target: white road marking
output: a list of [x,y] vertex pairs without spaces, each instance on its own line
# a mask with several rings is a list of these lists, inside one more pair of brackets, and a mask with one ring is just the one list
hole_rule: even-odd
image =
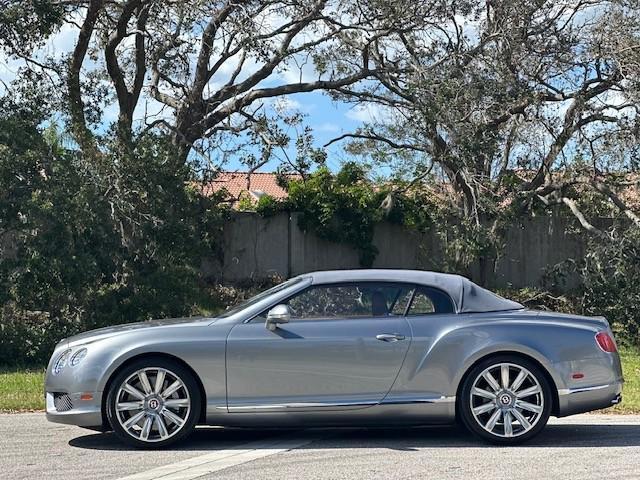
[[320,438],[318,435],[302,437],[298,435],[293,437],[289,436],[257,441],[224,450],[220,450],[207,454],[124,477],[118,480],[190,480],[224,469],[242,464],[258,459],[304,446]]

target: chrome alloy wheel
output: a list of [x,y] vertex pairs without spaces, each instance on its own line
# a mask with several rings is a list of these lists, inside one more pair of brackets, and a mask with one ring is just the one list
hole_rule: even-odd
[[545,400],[543,390],[539,380],[528,370],[522,366],[511,363],[497,363],[487,368],[479,374],[473,382],[470,394],[471,411],[476,422],[486,431],[492,435],[507,438],[520,436],[530,431],[539,421],[543,413]]
[[191,410],[191,401],[188,389],[180,377],[168,369],[151,367],[138,370],[129,376],[122,384],[117,392],[115,407],[117,420],[124,431],[137,440],[145,442],[159,442],[164,441],[172,437],[180,431],[186,423]]

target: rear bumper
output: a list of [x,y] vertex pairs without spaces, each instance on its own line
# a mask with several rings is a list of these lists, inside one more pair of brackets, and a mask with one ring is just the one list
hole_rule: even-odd
[[96,428],[102,427],[103,423],[103,418],[101,408],[101,404],[102,392],[93,392],[93,400],[80,400],[80,393],[68,394],[68,400],[65,399],[65,403],[62,408],[59,403],[58,408],[54,401],[54,394],[51,392],[46,392],[46,417],[49,422]]
[[615,382],[615,383],[582,387],[569,389],[562,389],[558,391],[559,409],[559,417],[592,411],[610,407],[619,403],[622,401],[622,382]]

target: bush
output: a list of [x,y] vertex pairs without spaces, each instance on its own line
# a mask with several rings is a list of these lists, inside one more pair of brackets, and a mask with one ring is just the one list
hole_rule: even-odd
[[640,346],[640,229],[633,227],[626,229],[613,231],[611,241],[591,240],[584,261],[577,266],[583,282],[582,302],[587,313],[603,315],[608,319],[618,337],[626,343]]
[[346,163],[338,173],[334,175],[324,166],[305,180],[294,180],[289,182],[288,187],[289,198],[286,206],[293,211],[300,212],[299,225],[303,231],[312,231],[321,238],[350,245],[359,251],[361,266],[370,268],[378,252],[373,242],[375,224],[381,220],[383,215],[380,206],[386,195],[384,191],[377,191],[368,179],[366,169],[354,163]]
[[633,227],[621,228],[617,226],[608,233],[609,238],[591,238],[587,246],[584,258],[565,262],[555,266],[549,272],[549,283],[558,286],[563,285],[566,276],[578,274],[580,281],[580,286],[569,294],[557,294],[537,289],[506,290],[500,293],[531,308],[538,308],[561,312],[606,317],[619,341],[624,344],[640,346],[640,258],[640,229]]
[[23,310],[12,303],[6,303],[0,310],[0,365],[6,365],[23,367],[33,365],[46,365],[49,356],[60,339],[78,332],[79,318],[71,312],[63,312],[62,316],[53,318],[47,312]]
[[56,135],[24,124],[24,116],[18,121],[0,105],[0,238],[11,247],[0,251],[0,365],[44,364],[58,340],[77,332],[113,324],[197,313],[202,294],[200,260],[218,248],[226,210],[220,207],[216,197],[202,197],[194,187],[190,169],[175,164],[172,148],[164,138],[140,137],[130,151],[101,152],[91,159],[77,151],[64,148]]
[[495,292],[504,297],[523,304],[527,308],[573,314],[582,313],[582,307],[579,296],[573,295],[557,295],[543,289],[529,288],[521,289],[504,289]]
[[269,195],[265,195],[260,197],[256,205],[256,212],[265,217],[274,216],[277,212],[281,211],[284,203],[279,201],[273,197]]

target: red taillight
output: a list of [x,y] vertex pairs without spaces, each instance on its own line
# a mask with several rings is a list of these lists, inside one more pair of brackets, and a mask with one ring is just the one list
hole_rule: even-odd
[[605,352],[612,353],[617,351],[617,347],[614,340],[607,332],[602,331],[596,334],[595,338],[597,343],[601,349]]

